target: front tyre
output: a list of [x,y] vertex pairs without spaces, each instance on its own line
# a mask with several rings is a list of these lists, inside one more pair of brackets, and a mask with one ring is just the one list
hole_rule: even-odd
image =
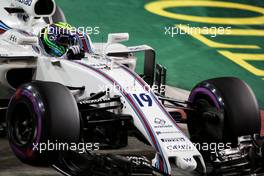
[[[50,82],[43,82],[37,81],[31,83],[25,84],[18,88],[15,94],[11,99],[8,107],[7,116],[7,127],[9,140],[11,148],[16,156],[23,162],[31,165],[44,166],[52,164],[56,159],[58,153],[52,145],[54,151],[48,150],[48,143],[53,144],[78,142],[80,134],[80,123],[79,114],[76,101],[70,91],[64,86],[58,83]],[[40,145],[46,146],[46,150],[40,152]]]
[[188,119],[188,126],[191,138],[195,142],[222,142],[226,143],[230,141],[233,145],[237,145],[237,138],[240,136],[256,134],[260,134],[260,113],[258,104],[254,94],[250,87],[244,82],[236,78],[230,77],[223,77],[221,78],[217,78],[204,81],[198,84],[191,92],[189,99],[191,106],[197,111],[194,113],[190,113]]

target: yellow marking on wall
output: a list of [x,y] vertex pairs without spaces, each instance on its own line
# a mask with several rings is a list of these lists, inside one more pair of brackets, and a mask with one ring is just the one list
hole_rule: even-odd
[[[217,24],[221,24],[246,25],[244,24],[253,25],[264,24],[264,8],[250,5],[232,2],[214,1],[197,1],[191,0],[185,1],[163,0],[161,1],[157,1],[149,3],[145,5],[145,9],[155,14],[166,17],[179,20],[183,20],[188,21],[206,23]],[[260,16],[253,17],[239,18],[230,17],[226,18],[216,17],[205,17],[190,15],[181,14],[170,12],[165,9],[170,8],[174,8],[177,7],[206,7],[217,8],[236,9],[255,12],[260,14]]]
[[[192,28],[186,25],[176,25],[176,27],[177,27],[195,38],[200,41],[207,45],[207,46],[215,48],[229,48],[246,49],[260,49],[260,47],[256,45],[247,45],[231,44],[227,44],[218,42],[211,40],[204,36],[202,35],[213,35],[214,33],[207,30],[201,29],[198,32],[198,28],[193,29],[195,30],[191,30]],[[234,34],[233,31],[232,34]]]
[[253,74],[255,74],[257,76],[264,76],[264,70],[260,69],[257,68],[245,61],[264,61],[264,54],[253,54],[237,53],[233,53],[229,51],[223,50],[219,50],[218,52],[235,63],[239,65]]

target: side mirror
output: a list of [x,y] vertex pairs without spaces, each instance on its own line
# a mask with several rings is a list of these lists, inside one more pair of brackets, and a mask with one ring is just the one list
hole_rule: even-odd
[[110,33],[109,35],[108,33],[108,38],[107,43],[119,43],[124,42],[129,40],[129,34],[127,33]]

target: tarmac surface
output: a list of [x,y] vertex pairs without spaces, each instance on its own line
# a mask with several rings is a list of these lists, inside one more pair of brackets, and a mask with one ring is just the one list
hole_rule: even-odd
[[[0,139],[0,145],[1,143],[0,150],[0,176],[60,176],[61,174],[57,172],[52,168],[50,168],[32,167],[24,164],[17,159],[12,152],[9,147],[8,141],[5,139]],[[126,148],[119,150],[108,151],[109,153],[122,155],[123,154],[129,155],[129,154],[133,155],[134,154],[143,155],[147,157],[147,158],[155,156],[154,155],[154,150],[150,147],[146,145],[132,137],[130,137],[129,140],[129,144]],[[190,176],[193,174],[184,173],[175,168],[175,172],[174,176]],[[103,154],[107,153],[105,152],[107,151],[101,151],[98,153]]]
[[39,168],[29,166],[24,164],[18,160],[12,152],[9,147],[8,141],[4,139],[0,139],[0,176],[58,176],[62,174],[59,174],[51,168]]

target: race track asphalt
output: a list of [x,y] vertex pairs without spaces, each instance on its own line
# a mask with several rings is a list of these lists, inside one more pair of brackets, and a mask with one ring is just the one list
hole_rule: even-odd
[[17,159],[13,154],[9,147],[8,141],[4,139],[0,139],[0,176],[57,176],[61,175],[57,173],[57,172],[50,168],[38,168],[29,166],[24,164]]
[[[0,145],[1,143],[0,150],[0,176],[58,176],[62,175],[60,174],[53,169],[51,168],[46,168],[32,167],[24,164],[17,159],[12,152],[9,147],[8,141],[5,139],[0,139]],[[138,141],[133,138],[129,138],[129,146],[121,150],[120,150],[113,152],[114,151],[109,151],[110,153],[117,154],[125,154],[129,152],[141,154],[146,156],[150,156],[154,154],[152,148]],[[193,176],[193,174],[188,173],[184,173],[175,168],[175,172],[174,176]],[[105,151],[100,151],[101,154],[105,153]]]

